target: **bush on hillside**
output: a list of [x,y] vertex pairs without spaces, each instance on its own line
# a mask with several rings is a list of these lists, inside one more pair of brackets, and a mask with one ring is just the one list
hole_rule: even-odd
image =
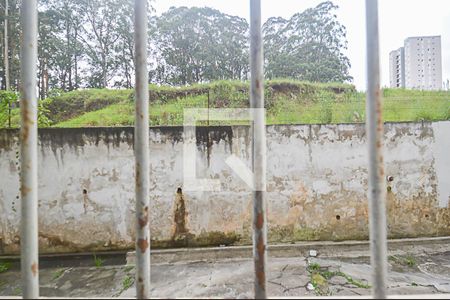
[[44,106],[48,110],[53,122],[58,122],[63,121],[87,112],[97,110],[113,104],[123,102],[129,99],[130,90],[119,90],[97,89],[88,89],[84,90],[80,90],[63,93],[55,97],[46,99]]
[[[40,101],[39,110],[39,122],[41,127],[50,126],[79,116],[89,112],[99,110],[114,104],[134,102],[134,90],[85,89],[68,92],[57,90],[50,91],[49,98]],[[222,80],[213,82],[180,87],[149,85],[149,99],[151,103],[158,103],[162,104],[174,102],[183,107],[195,97],[202,97],[207,104],[206,100],[209,95],[211,108],[238,107],[248,107],[250,96],[250,82]],[[303,82],[286,79],[265,81],[264,91],[266,109],[273,109],[279,101],[288,101],[301,104],[314,102],[321,103],[324,93],[334,101],[340,101],[356,91],[353,85],[337,83],[317,83]],[[4,127],[5,115],[1,113],[2,108],[0,108],[0,127]],[[16,127],[20,119],[15,111],[14,119]],[[324,102],[324,110],[329,111],[328,107]],[[5,101],[2,105],[4,111]]]
[[221,81],[211,85],[210,100],[210,106],[216,108],[228,108],[249,107],[249,101],[248,88],[245,86],[239,86],[230,82],[225,81]]
[[15,92],[2,90],[1,92],[0,90],[0,128],[4,128],[8,126],[9,112],[9,105],[15,103],[16,103],[18,98],[16,93]]

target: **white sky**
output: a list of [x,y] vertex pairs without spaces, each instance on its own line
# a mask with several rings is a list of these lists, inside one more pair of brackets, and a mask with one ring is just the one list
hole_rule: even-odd
[[[441,35],[442,43],[443,75],[443,80],[450,78],[450,0],[379,0],[379,11],[382,81],[383,86],[389,86],[389,52],[402,46],[404,39],[410,36],[433,35]],[[358,89],[362,90],[366,87],[365,62],[365,9],[364,0],[333,0],[339,7],[337,13],[339,20],[347,29],[348,49],[346,53],[352,63],[350,73],[354,78],[354,83]],[[154,0],[152,4],[159,15],[173,6],[195,6],[200,7],[209,6],[228,14],[249,18],[249,0]],[[262,0],[262,9],[263,21],[273,16],[280,16],[284,18],[290,18],[293,14],[303,11],[307,8],[315,6],[325,0]]]

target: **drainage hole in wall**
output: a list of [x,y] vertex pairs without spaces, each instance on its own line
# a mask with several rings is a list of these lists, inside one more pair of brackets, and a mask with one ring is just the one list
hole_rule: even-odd
[[85,189],[83,189],[83,194],[86,195],[87,194],[87,190]]
[[341,216],[340,218],[340,215],[336,215],[336,220],[340,220]]
[[182,194],[182,189],[180,188],[177,189],[177,194]]
[[427,214],[426,213],[425,218],[429,218],[429,215]]

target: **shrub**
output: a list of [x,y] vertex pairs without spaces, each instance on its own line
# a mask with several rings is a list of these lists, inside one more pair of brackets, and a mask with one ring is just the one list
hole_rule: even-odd
[[0,128],[4,127],[8,127],[9,113],[9,105],[13,105],[12,104],[17,102],[17,98],[18,98],[16,93],[11,91],[6,91],[2,90],[1,92],[0,90]]
[[84,90],[78,90],[60,94],[52,98],[46,99],[45,106],[51,116],[51,120],[54,122],[60,122],[90,111],[97,110],[113,104],[128,101],[129,95],[133,92],[130,90],[120,90],[98,89],[86,89]]
[[213,84],[211,90],[211,107],[220,108],[224,108],[249,107],[249,100],[248,93],[244,90],[239,88],[234,82],[226,81],[220,81]]

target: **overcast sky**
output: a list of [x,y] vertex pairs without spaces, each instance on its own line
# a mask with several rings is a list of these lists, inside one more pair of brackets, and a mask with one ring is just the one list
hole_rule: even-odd
[[[441,35],[442,41],[443,81],[450,77],[450,0],[379,0],[379,4],[382,81],[383,86],[389,86],[389,52],[402,46],[404,39],[410,36],[433,35]],[[354,78],[354,83],[360,90],[365,89],[366,84],[365,65],[365,10],[364,0],[333,0],[339,7],[337,13],[339,20],[347,29],[348,49],[346,53],[351,62],[351,74]],[[201,7],[208,6],[229,14],[249,18],[249,1],[243,0],[156,0],[152,3],[158,15],[167,10],[172,6],[194,6]],[[262,0],[262,9],[263,21],[273,16],[280,16],[284,18],[289,18],[294,14],[323,2],[322,0]]]

